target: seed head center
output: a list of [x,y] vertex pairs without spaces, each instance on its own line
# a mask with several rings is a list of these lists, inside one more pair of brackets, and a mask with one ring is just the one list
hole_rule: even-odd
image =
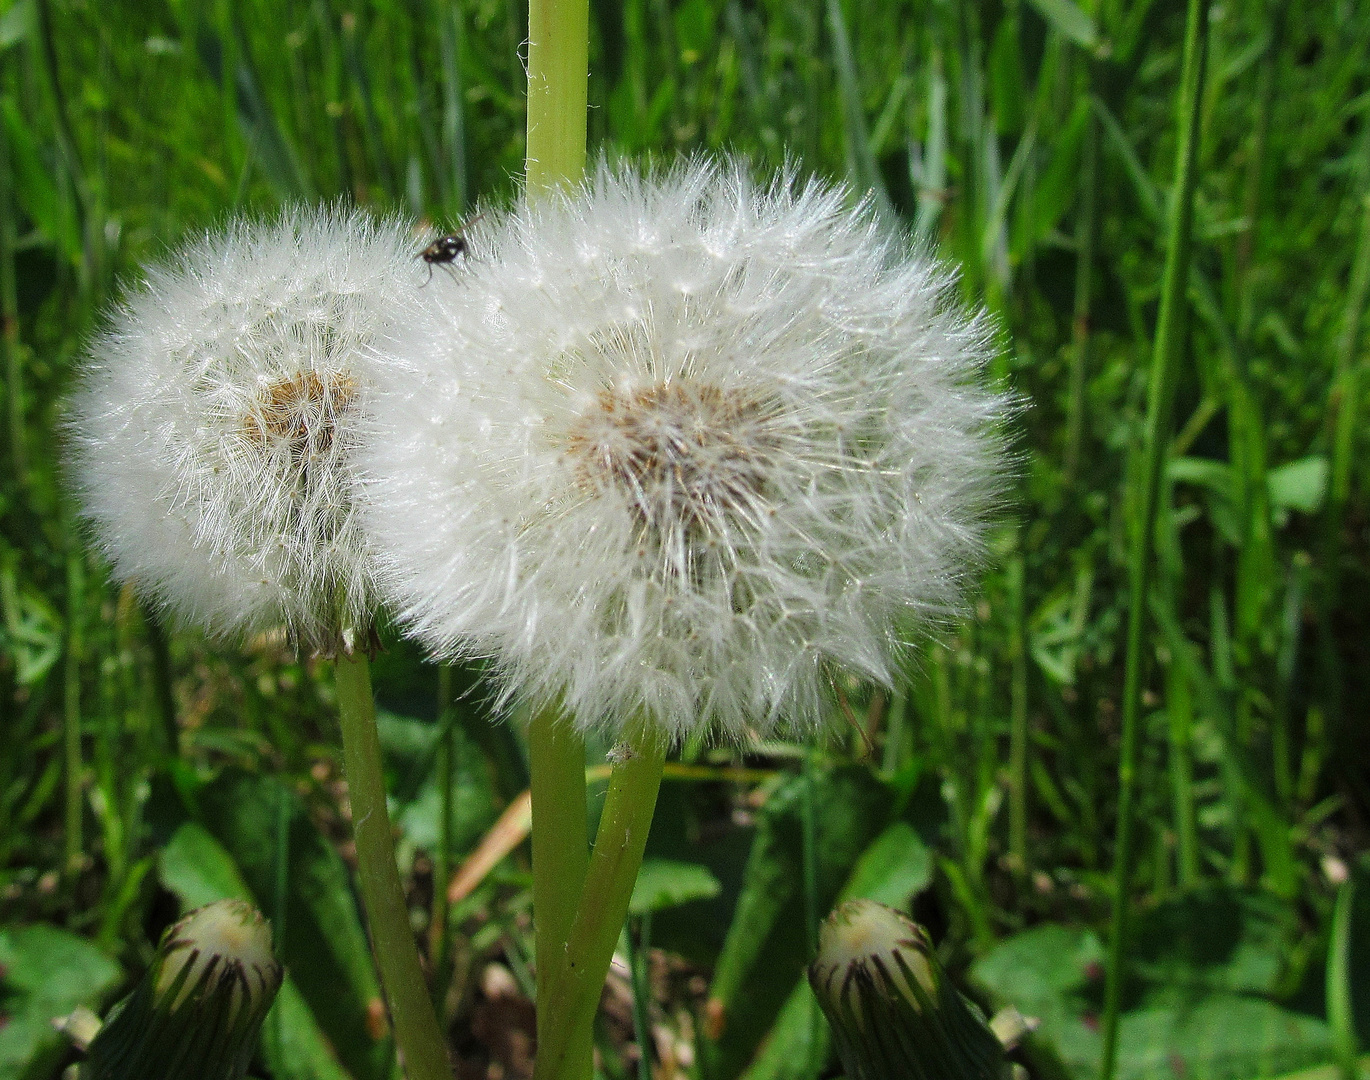
[[304,468],[327,455],[332,448],[339,417],[351,408],[356,398],[357,386],[355,379],[341,372],[311,370],[267,384],[259,393],[245,421],[246,435],[270,457],[282,454],[293,467]]
[[635,390],[605,389],[572,425],[566,443],[581,487],[596,492],[617,488],[641,520],[654,531],[714,532],[753,515],[763,500],[767,465],[775,446],[774,405],[756,393],[678,379]]

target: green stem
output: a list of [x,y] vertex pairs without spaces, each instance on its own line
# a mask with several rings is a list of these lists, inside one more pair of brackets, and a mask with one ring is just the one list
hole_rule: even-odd
[[566,181],[577,181],[583,172],[586,152],[588,72],[588,0],[529,0],[529,27],[526,184],[529,197],[541,196]]
[[1154,532],[1162,467],[1166,453],[1178,362],[1184,335],[1201,105],[1206,63],[1208,28],[1207,5],[1200,0],[1188,0],[1182,75],[1177,111],[1179,138],[1160,305],[1148,393],[1148,407],[1135,518],[1132,524],[1129,583],[1129,610],[1123,695],[1111,925],[1102,1031],[1101,1080],[1112,1080],[1115,1068],[1123,972],[1123,956],[1133,841],[1133,813],[1145,653],[1143,641]]
[[[531,772],[535,934],[539,976],[537,981],[538,1077],[555,1075],[546,1065],[546,1049],[560,1038],[556,1076],[588,1079],[592,1071],[591,1015],[585,1024],[570,1023],[571,1003],[557,991],[564,980],[569,941],[588,864],[583,739],[552,709],[535,715],[528,731]],[[529,0],[526,197],[538,200],[565,183],[578,181],[583,174],[586,158],[589,0]]]
[[639,1052],[637,1067],[638,1080],[652,1080],[653,1041],[649,1010],[649,973],[647,969],[649,961],[651,914],[650,910],[640,917],[639,941],[633,942],[630,929],[626,924],[620,937],[620,948],[628,959],[632,986],[632,1008],[635,1037]]
[[807,959],[811,960],[817,955],[821,913],[819,909],[818,888],[818,817],[817,800],[818,770],[815,752],[811,750],[805,755],[801,777],[801,869],[803,884],[804,912],[807,949]]
[[1327,1003],[1328,1024],[1332,1031],[1334,1046],[1343,1080],[1357,1080],[1357,1040],[1351,990],[1350,940],[1355,888],[1355,881],[1352,877],[1340,885],[1335,901],[1326,973],[1325,991]]
[[[530,722],[528,740],[531,775],[533,884],[537,970],[537,1026],[539,1047],[547,1044],[548,1032],[565,1010],[565,1002],[555,993],[563,975],[567,944],[590,862],[587,821],[584,741],[571,722],[553,707],[536,713]],[[593,1050],[587,1038],[579,1048],[579,1071],[573,1075],[588,1075]]]
[[1014,873],[1022,876],[1027,870],[1028,762],[1029,736],[1027,692],[1026,621],[1024,590],[1024,561],[1022,555],[1016,555],[1009,564],[1007,578],[1011,625],[1010,631],[1011,675],[1009,779],[1010,854]]
[[1173,813],[1177,839],[1178,882],[1182,890],[1191,890],[1198,886],[1200,879],[1197,824],[1193,790],[1192,745],[1193,710],[1191,688],[1188,674],[1179,658],[1172,657],[1167,675],[1166,706],[1169,722],[1169,769],[1172,785]]
[[[1089,363],[1090,326],[1096,214],[1097,161],[1099,138],[1098,120],[1092,105],[1085,120],[1080,198],[1076,229],[1077,256],[1066,421],[1065,481],[1067,488],[1073,487],[1078,475],[1083,442],[1086,389]],[[1089,91],[1088,73],[1093,69],[1086,64],[1085,91]]]
[[452,668],[450,663],[443,663],[439,668],[437,769],[441,798],[438,846],[434,855],[433,898],[430,922],[429,953],[434,979],[433,1001],[435,1010],[441,1017],[447,988],[451,940],[448,924],[449,919],[448,888],[451,871],[452,836],[454,831],[454,788],[456,780],[457,737],[455,732]]
[[613,771],[585,884],[567,946],[565,970],[550,989],[559,1007],[539,1033],[540,1037],[534,1080],[579,1080],[590,1073],[575,1071],[575,1049],[588,1039],[615,944],[624,923],[651,822],[664,766],[665,749],[650,735],[628,747],[628,756]]
[[346,774],[358,865],[358,875],[372,942],[392,1020],[397,1048],[403,1059],[405,1071],[410,1080],[450,1080],[452,1075],[446,1046],[429,997],[396,863],[386,797],[368,661],[361,653],[337,658],[336,679]]
[[176,758],[179,753],[179,731],[174,697],[172,668],[169,644],[159,615],[146,606],[143,610],[145,632],[151,659],[151,673],[153,685],[153,695],[160,717],[167,758]]
[[74,875],[80,870],[83,852],[83,764],[81,740],[81,666],[84,650],[84,562],[79,554],[68,556],[67,644],[64,679],[65,821],[65,873]]

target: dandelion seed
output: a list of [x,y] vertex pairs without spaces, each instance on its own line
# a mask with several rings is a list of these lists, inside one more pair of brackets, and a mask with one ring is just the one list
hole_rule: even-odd
[[380,325],[412,307],[422,275],[410,231],[401,221],[375,222],[359,213],[294,210],[270,222],[241,223],[191,245],[132,292],[93,348],[68,420],[82,505],[117,576],[135,582],[154,602],[218,635],[244,635],[284,623],[295,642],[330,653],[340,647],[340,634],[366,625],[375,600],[370,557],[352,505],[351,459],[362,385],[360,359],[371,347]]
[[618,741],[643,716],[672,739],[707,727],[729,738],[819,727],[833,667],[888,684],[901,643],[919,626],[954,611],[1004,465],[994,428],[1007,403],[977,381],[991,348],[988,323],[954,304],[948,271],[881,233],[869,212],[848,209],[843,191],[786,177],[763,189],[737,167],[694,163],[650,179],[603,167],[584,189],[484,220],[479,261],[380,350],[393,377],[366,407],[372,418],[360,457],[365,521],[383,558],[383,579],[418,636],[439,653],[492,656],[504,692],[542,704],[559,700],[578,722]]

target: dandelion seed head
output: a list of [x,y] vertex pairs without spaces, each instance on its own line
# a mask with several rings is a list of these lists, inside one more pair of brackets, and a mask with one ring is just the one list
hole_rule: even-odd
[[369,400],[360,463],[363,514],[381,560],[383,585],[419,637],[439,654],[491,656],[503,693],[541,704],[560,702],[579,724],[616,740],[644,716],[671,739],[705,729],[727,738],[817,729],[829,714],[824,696],[837,668],[887,684],[911,629],[945,619],[957,606],[1003,472],[1003,451],[994,431],[1007,403],[979,383],[992,338],[986,321],[954,303],[948,271],[889,237],[839,189],[786,177],[761,187],[741,167],[697,162],[652,177],[604,167],[582,189],[486,218],[470,233],[471,261],[464,277],[376,350],[391,374]]
[[372,348],[380,325],[412,308],[423,276],[411,230],[400,220],[375,221],[357,212],[292,210],[273,220],[239,223],[191,244],[133,288],[92,348],[67,420],[82,507],[117,577],[133,581],[156,605],[219,636],[242,635],[284,624],[292,639],[307,647],[332,651],[342,630],[365,621],[375,601],[371,560],[352,500],[351,458],[364,374],[360,358]]

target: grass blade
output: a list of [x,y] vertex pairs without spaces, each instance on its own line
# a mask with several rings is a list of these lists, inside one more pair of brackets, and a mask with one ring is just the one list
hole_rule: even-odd
[[1154,533],[1163,461],[1166,453],[1178,363],[1184,336],[1199,135],[1208,35],[1207,6],[1199,0],[1188,0],[1182,75],[1177,112],[1179,135],[1160,309],[1156,326],[1140,478],[1132,529],[1129,574],[1129,606],[1122,710],[1123,714],[1118,779],[1118,801],[1110,939],[1102,1030],[1101,1079],[1113,1080],[1121,1001],[1123,952],[1133,843],[1133,819],[1145,653],[1143,642]]

